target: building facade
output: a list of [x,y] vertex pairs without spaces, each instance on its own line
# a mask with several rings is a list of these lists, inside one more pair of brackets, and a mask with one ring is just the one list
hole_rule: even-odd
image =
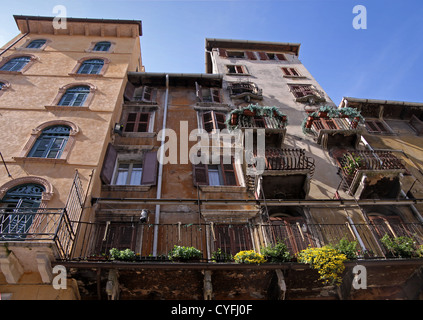
[[[15,42],[7,51],[0,66],[1,100],[8,124],[16,118],[33,124],[34,129],[27,143],[22,130],[5,134],[2,151],[8,172],[4,176],[2,240],[5,244],[1,262],[4,279],[0,291],[13,293],[12,298],[19,299],[20,283],[26,274],[19,253],[22,247],[40,246],[40,239],[29,241],[35,222],[20,223],[20,204],[30,200],[14,193],[41,187],[28,177],[36,176],[50,182],[51,201],[39,208],[61,208],[73,232],[60,238],[56,235],[50,243],[68,239],[70,249],[60,255],[37,254],[33,278],[42,277],[33,285],[51,284],[51,267],[64,266],[68,271],[68,282],[73,284],[73,295],[61,298],[89,299],[422,299],[421,277],[423,260],[418,258],[400,259],[383,244],[382,237],[411,238],[416,249],[423,244],[421,206],[422,180],[419,156],[422,113],[420,104],[345,98],[337,107],[299,59],[300,44],[218,39],[205,39],[206,71],[200,74],[150,73],[143,69],[139,44],[140,22],[73,19],[65,34],[44,35],[51,20],[29,17],[17,17],[23,49]],[[237,264],[231,258],[241,251],[256,251],[283,242],[292,258],[306,248],[336,244],[343,239],[356,243],[356,258],[346,262],[341,285],[322,285],[316,271],[293,259],[282,263]],[[22,60],[13,60],[18,51],[29,52],[44,39],[48,41],[37,55],[46,51],[45,63],[75,64],[67,74],[28,74],[30,61],[18,72]],[[35,92],[17,93],[18,83],[54,81],[47,86],[53,92],[41,101],[32,98]],[[176,262],[167,255],[176,247],[195,247],[200,252],[196,262]],[[367,289],[356,289],[353,285],[353,269],[358,263],[367,269]],[[84,191],[84,202],[72,217],[67,203],[72,203],[75,180]],[[27,33],[24,21],[31,21],[37,36]],[[22,175],[26,188],[15,190]],[[26,99],[16,109],[16,99]],[[61,130],[51,130],[56,121]],[[71,128],[68,136],[64,129],[67,125]]]

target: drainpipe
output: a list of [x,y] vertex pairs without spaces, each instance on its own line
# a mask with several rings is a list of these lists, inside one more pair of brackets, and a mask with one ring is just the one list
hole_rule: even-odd
[[[161,145],[159,157],[159,170],[158,175],[157,194],[156,198],[161,200],[162,186],[163,167],[164,155],[165,132],[167,121],[168,102],[169,90],[169,74],[166,74],[166,88],[165,99],[164,110],[162,131],[162,136],[160,137],[161,141]],[[160,221],[160,204],[157,204],[155,208],[155,219],[153,247],[153,256],[157,256],[158,236],[158,225]]]
[[5,53],[16,44],[30,33],[29,21],[30,20],[26,19],[27,27],[27,32],[24,34],[18,39],[11,44],[1,52],[0,51],[0,56],[1,56]]

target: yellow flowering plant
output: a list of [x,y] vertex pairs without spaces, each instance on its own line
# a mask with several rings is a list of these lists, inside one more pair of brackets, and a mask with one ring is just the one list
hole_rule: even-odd
[[341,275],[345,269],[344,262],[347,259],[346,255],[341,253],[337,250],[328,246],[323,246],[325,247],[317,248],[310,247],[303,250],[297,254],[298,261],[303,263],[310,264],[312,268],[318,270],[320,278],[319,279],[325,284],[334,284],[339,285],[342,281]]
[[253,250],[247,250],[245,251],[241,251],[237,253],[234,257],[234,261],[237,263],[256,264],[258,264],[266,262],[264,256],[259,253],[258,253]]

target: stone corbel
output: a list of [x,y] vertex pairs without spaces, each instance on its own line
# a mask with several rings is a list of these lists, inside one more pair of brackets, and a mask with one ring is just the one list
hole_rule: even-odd
[[18,259],[16,257],[13,252],[9,252],[6,248],[0,248],[0,269],[9,284],[16,284],[19,280],[23,274],[24,270]]

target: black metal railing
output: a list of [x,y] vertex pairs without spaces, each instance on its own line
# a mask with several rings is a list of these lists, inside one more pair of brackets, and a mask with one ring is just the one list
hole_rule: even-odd
[[18,241],[45,242],[54,242],[61,258],[69,258],[72,250],[72,246],[75,240],[75,233],[73,229],[66,210],[63,208],[56,209],[46,208],[4,208],[0,210],[0,242],[5,241],[9,242]]
[[[291,223],[251,224],[161,224],[157,225],[133,222],[109,222],[85,223],[81,228],[78,250],[75,251],[74,259],[105,259],[109,254],[110,249],[115,248],[120,250],[129,249],[135,252],[139,260],[147,259],[153,255],[155,228],[157,233],[156,250],[155,257],[166,257],[169,252],[175,245],[191,247],[192,246],[202,251],[204,262],[212,259],[213,253],[219,250],[223,253],[234,255],[238,252],[244,250],[254,250],[259,251],[261,247],[282,241],[287,247],[292,256],[309,246],[318,247],[337,244],[342,239],[356,241],[357,256],[363,258],[386,258],[390,256],[387,248],[383,246],[381,240],[383,236],[380,232],[385,225],[372,223],[354,224],[347,222],[343,224],[309,224],[299,221]],[[423,223],[404,223],[395,228],[398,237],[406,235],[412,239],[416,246],[423,245]]]

